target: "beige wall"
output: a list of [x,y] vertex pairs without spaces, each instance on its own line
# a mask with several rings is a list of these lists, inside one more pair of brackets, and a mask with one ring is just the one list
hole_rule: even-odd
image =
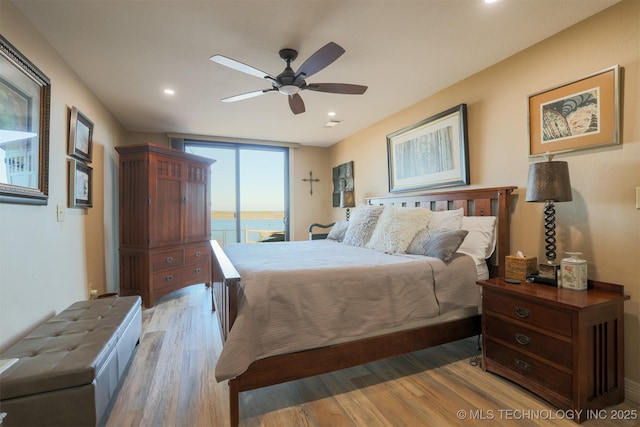
[[[76,75],[37,32],[11,2],[0,1],[0,26],[3,36],[48,77],[52,83],[49,170],[49,199],[47,207],[0,203],[0,351],[5,349],[39,324],[75,301],[89,298],[89,284],[100,293],[116,290],[118,286],[117,233],[117,158],[113,147],[123,143],[126,135],[123,129],[101,103],[80,81]],[[93,209],[67,209],[67,195],[66,148],[69,108],[76,107],[94,122],[93,185]],[[61,205],[66,212],[65,222],[57,222],[56,205]]]
[[[624,285],[632,300],[625,302],[625,331],[626,377],[640,387],[640,367],[637,362],[640,346],[640,211],[635,208],[635,188],[640,185],[640,24],[640,1],[627,0],[500,63],[450,87],[330,147],[329,163],[333,166],[350,160],[354,160],[356,198],[361,201],[366,196],[388,194],[386,135],[461,103],[468,103],[468,117],[471,187],[514,185],[519,187],[514,198],[512,222],[512,248],[544,260],[542,204],[524,202],[529,162],[528,154],[527,103],[528,95],[563,83],[572,81],[616,64],[623,68],[623,110],[622,144],[559,155],[554,159],[568,161],[572,183],[573,201],[556,204],[557,220],[558,255],[562,258],[564,251],[582,251],[588,262],[590,278]],[[335,209],[332,218],[341,219],[342,213]]]

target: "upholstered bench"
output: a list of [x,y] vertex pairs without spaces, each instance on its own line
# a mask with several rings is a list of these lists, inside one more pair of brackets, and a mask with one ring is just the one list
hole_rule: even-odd
[[2,427],[18,425],[74,425],[96,425],[100,423],[123,374],[132,357],[142,329],[141,300],[139,296],[107,298],[77,302],[43,324],[0,356],[0,359],[19,359],[0,375],[0,411],[4,416]]

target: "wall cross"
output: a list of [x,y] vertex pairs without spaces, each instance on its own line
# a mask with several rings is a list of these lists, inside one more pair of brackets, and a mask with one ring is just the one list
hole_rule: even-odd
[[313,182],[317,182],[321,181],[318,179],[314,179],[312,175],[312,171],[310,171],[309,174],[309,178],[306,178],[302,179],[302,181],[307,182],[309,182],[310,186],[310,195],[313,195]]

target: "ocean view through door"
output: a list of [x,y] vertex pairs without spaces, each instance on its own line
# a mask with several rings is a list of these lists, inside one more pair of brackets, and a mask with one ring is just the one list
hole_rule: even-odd
[[184,150],[188,152],[217,160],[211,171],[211,236],[222,245],[238,242],[263,242],[289,240],[288,219],[289,210],[288,179],[288,148],[242,144],[190,141],[185,141]]

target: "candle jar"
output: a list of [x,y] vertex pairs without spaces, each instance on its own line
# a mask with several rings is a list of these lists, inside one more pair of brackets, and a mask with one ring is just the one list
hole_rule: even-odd
[[575,290],[587,290],[587,264],[586,260],[580,258],[581,252],[565,252],[569,256],[561,260],[561,279],[562,287]]

